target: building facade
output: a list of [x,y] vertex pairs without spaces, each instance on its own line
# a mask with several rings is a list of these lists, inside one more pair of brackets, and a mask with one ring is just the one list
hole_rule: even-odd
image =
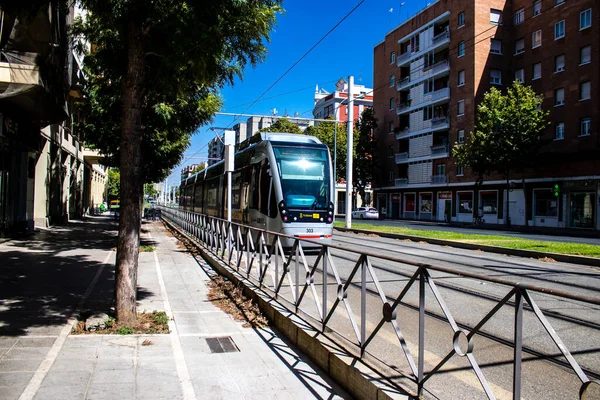
[[[313,117],[316,119],[325,119],[332,118],[339,121],[348,121],[348,91],[349,87],[348,82],[342,78],[336,84],[336,89],[332,94],[323,88],[316,87],[314,99]],[[367,88],[363,85],[358,85],[354,84],[353,89],[353,93],[355,98],[353,104],[354,112],[353,116],[354,122],[358,120],[364,109],[373,106],[373,89]]]
[[[470,222],[482,207],[486,223],[503,224],[509,220],[512,224],[561,228],[600,229],[600,196],[599,71],[597,64],[600,53],[600,4],[593,0],[453,0],[438,0],[386,35],[385,40],[374,47],[375,110],[380,125],[377,132],[381,170],[374,192],[376,206],[386,217],[445,221]],[[508,185],[504,176],[489,176],[479,185],[469,169],[457,166],[451,154],[453,144],[462,143],[474,128],[477,105],[490,87],[494,86],[501,90],[511,84],[516,79],[531,87],[544,98],[542,108],[550,111],[550,124],[543,135],[547,141],[531,168],[511,176]]]
[[68,34],[68,26],[74,21],[75,7],[63,8],[49,1],[46,7],[40,7],[36,15],[30,15],[32,8],[24,7],[20,15],[18,11],[7,12],[0,9],[2,24],[0,70],[0,236],[7,236],[16,233],[31,233],[35,226],[46,226],[83,216],[84,169],[82,150],[77,133],[73,131],[76,112],[76,99],[81,96],[78,89],[82,71],[74,53],[72,40]]

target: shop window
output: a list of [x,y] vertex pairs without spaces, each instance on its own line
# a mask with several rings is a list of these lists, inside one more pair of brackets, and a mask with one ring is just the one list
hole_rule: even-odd
[[483,209],[484,214],[498,214],[498,199],[497,192],[491,192],[489,193],[481,193],[480,196],[481,206]]
[[461,213],[465,213],[472,214],[473,212],[472,205],[473,207],[473,194],[469,192],[470,193],[458,193],[458,205],[459,209],[458,212]]
[[415,194],[406,194],[405,197],[405,211],[408,212],[415,212]]
[[432,211],[432,194],[428,193],[426,194],[421,194],[421,198],[420,211],[422,213],[431,213]]
[[558,198],[550,191],[535,191],[535,216],[542,217],[558,217]]
[[570,195],[570,226],[577,228],[593,228],[595,200],[595,194],[592,192],[572,192]]

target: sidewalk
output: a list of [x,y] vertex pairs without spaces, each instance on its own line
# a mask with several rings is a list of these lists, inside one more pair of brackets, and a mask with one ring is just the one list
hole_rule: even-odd
[[66,227],[42,231],[25,240],[13,240],[0,244],[0,399],[111,399],[116,398],[167,399],[350,398],[301,354],[289,346],[279,333],[269,328],[259,329],[245,328],[208,301],[206,283],[213,273],[207,265],[197,261],[177,244],[159,222],[143,223],[142,243],[155,245],[156,252],[140,253],[138,285],[138,311],[165,311],[172,316],[170,335],[70,335],[77,313],[107,312],[112,304],[114,280],[114,248],[116,244],[116,222],[109,217],[93,217],[84,222],[75,222]]

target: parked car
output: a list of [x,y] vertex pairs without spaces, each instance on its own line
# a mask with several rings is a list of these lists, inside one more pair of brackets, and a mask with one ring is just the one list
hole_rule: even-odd
[[360,207],[351,212],[352,218],[367,219],[377,219],[379,218],[379,214],[377,209],[372,207]]

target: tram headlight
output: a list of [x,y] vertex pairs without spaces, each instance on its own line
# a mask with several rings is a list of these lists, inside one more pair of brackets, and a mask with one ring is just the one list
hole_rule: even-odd
[[332,222],[332,217],[328,217],[328,221],[327,219],[328,223],[330,223]]

